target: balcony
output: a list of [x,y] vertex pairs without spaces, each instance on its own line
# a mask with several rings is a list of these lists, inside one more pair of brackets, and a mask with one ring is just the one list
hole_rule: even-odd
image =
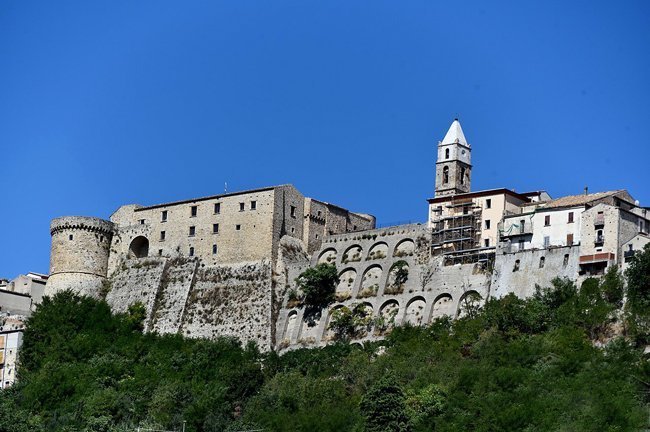
[[582,264],[587,264],[601,262],[613,262],[615,259],[615,254],[613,253],[603,252],[605,253],[598,253],[590,255],[584,255],[579,257],[579,264],[584,265]]
[[529,235],[533,233],[533,229],[532,222],[527,221],[522,224],[521,221],[513,222],[511,221],[507,223],[499,223],[499,229],[502,237],[509,237],[523,235]]

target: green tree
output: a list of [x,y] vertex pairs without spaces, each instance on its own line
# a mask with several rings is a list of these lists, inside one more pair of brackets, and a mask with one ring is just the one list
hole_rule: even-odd
[[304,299],[305,311],[303,315],[307,321],[314,322],[319,319],[323,308],[334,302],[336,287],[339,282],[338,272],[335,265],[326,263],[322,263],[313,268],[309,268],[299,275],[296,282],[299,287],[304,294]]
[[366,432],[406,432],[412,429],[411,423],[407,414],[406,399],[404,394],[396,379],[392,374],[388,373],[367,390],[360,404],[360,410],[364,419],[365,429]]
[[333,330],[337,339],[346,340],[359,336],[368,331],[373,318],[364,304],[358,303],[351,308],[345,306],[335,309],[332,313],[329,325],[329,329]]
[[646,244],[643,250],[634,254],[630,261],[629,266],[625,273],[627,280],[627,290],[626,319],[630,333],[639,344],[646,344],[650,343],[650,244]]

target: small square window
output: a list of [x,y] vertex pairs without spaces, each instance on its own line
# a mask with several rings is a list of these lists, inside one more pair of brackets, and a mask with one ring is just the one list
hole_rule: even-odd
[[293,218],[297,217],[296,216],[296,207],[292,205],[291,207],[290,205],[290,216]]
[[191,217],[195,217],[197,216],[198,208],[197,206],[191,206]]
[[72,241],[73,240],[73,236],[71,233],[69,236],[69,240]]
[[165,231],[161,231],[160,234],[160,241],[164,241],[166,237],[166,233]]
[[550,226],[551,222],[551,217],[550,215],[546,215],[544,220],[545,222],[545,226]]
[[221,207],[221,203],[215,203],[214,206],[214,212],[215,214],[219,214],[220,212]]
[[145,224],[145,219],[140,219],[139,222],[142,226],[143,225]]
[[189,229],[189,236],[195,236],[195,226],[190,226]]
[[489,209],[491,208],[491,199],[486,199],[485,204],[486,204],[486,208]]
[[239,224],[236,225],[236,229],[237,231],[241,230],[241,225]]
[[251,201],[250,205],[250,209],[252,210],[256,210],[256,201]]
[[190,257],[194,256],[194,247],[190,247],[189,250],[189,255]]
[[161,222],[166,222],[168,218],[168,210],[167,212],[166,210],[161,212]]
[[158,251],[158,256],[162,256],[163,251],[164,250],[160,249]]
[[291,229],[291,233],[295,233],[295,229],[293,226]]
[[213,224],[213,233],[216,234],[219,232],[219,224],[217,223],[215,224]]
[[239,202],[239,211],[244,211],[245,209],[245,203],[241,202],[240,204]]
[[490,247],[490,239],[485,239],[484,242],[485,247]]

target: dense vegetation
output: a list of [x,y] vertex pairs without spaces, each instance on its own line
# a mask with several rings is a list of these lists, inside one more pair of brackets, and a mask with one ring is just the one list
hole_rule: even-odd
[[393,330],[385,341],[360,346],[341,343],[321,349],[295,350],[279,357],[276,353],[262,354],[253,346],[243,347],[230,338],[213,341],[186,339],[177,335],[159,336],[140,332],[144,309],[136,305],[123,315],[113,315],[105,303],[64,292],[44,301],[29,321],[24,339],[19,385],[0,393],[0,431],[126,431],[138,426],[179,430],[183,420],[187,421],[187,431],[236,431],[240,430],[293,431],[637,431],[647,427],[650,366],[642,351],[647,342],[650,317],[650,247],[634,258],[626,291],[616,268],[600,281],[587,279],[578,290],[571,281],[558,280],[526,301],[511,295],[494,301],[454,322],[444,318],[422,328],[403,327]]

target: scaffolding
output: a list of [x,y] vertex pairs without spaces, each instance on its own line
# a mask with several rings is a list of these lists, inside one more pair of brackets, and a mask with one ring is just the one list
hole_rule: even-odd
[[432,256],[443,256],[443,264],[447,265],[486,262],[494,257],[495,247],[481,247],[482,207],[476,204],[473,200],[466,198],[453,198],[443,206],[433,209],[434,214],[432,218]]

